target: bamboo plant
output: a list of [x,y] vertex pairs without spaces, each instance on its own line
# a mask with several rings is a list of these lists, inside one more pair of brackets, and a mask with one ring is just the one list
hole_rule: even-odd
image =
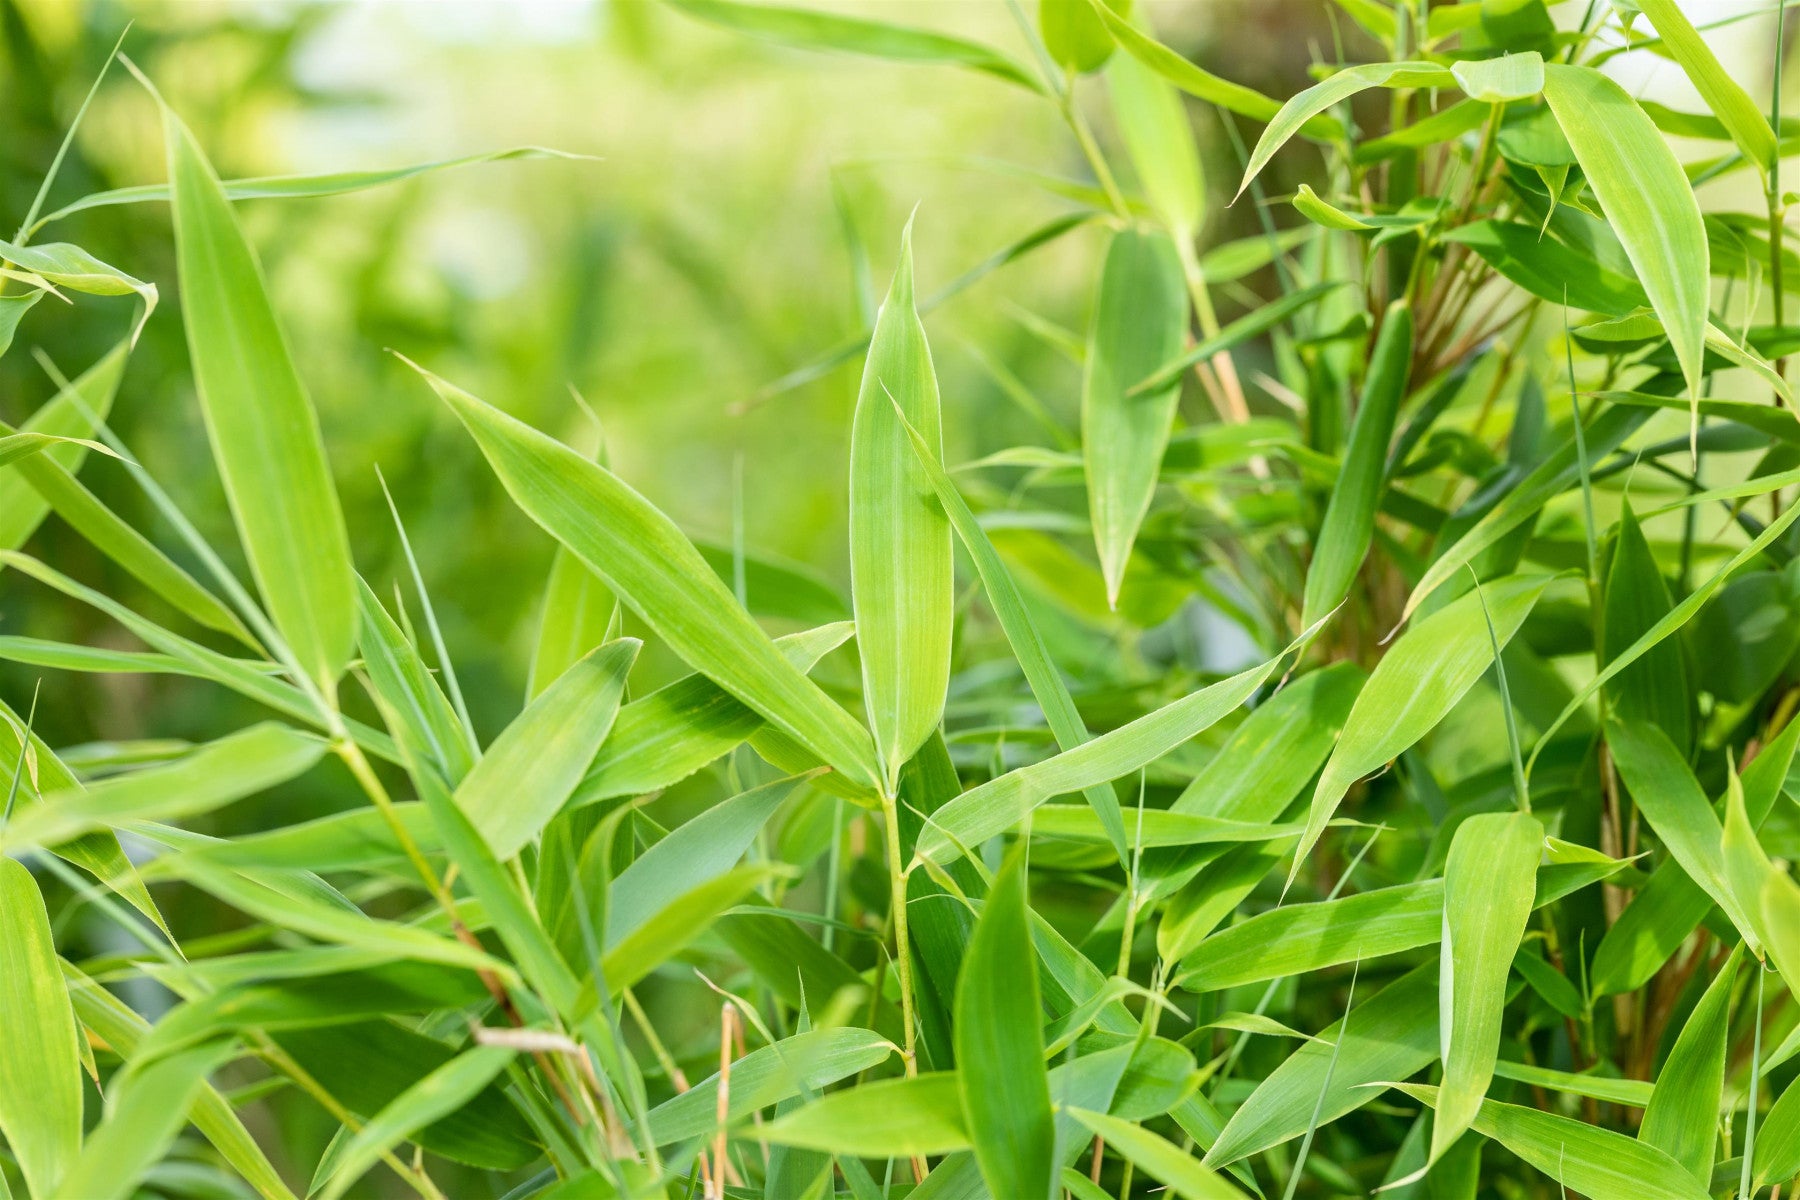
[[[398,1194],[559,1198],[1321,1196],[1688,1198],[1771,1195],[1800,1176],[1800,886],[1792,876],[1800,636],[1800,427],[1784,366],[1800,335],[1784,318],[1800,263],[1786,243],[1780,10],[1745,15],[1774,29],[1776,83],[1733,78],[1676,0],[1334,0],[1346,43],[1376,52],[1313,62],[1314,85],[1276,100],[1188,59],[1124,0],[1012,0],[1017,51],[866,17],[720,0],[668,0],[666,16],[785,46],[979,75],[1052,106],[1082,177],[1024,163],[1007,179],[1060,196],[1067,211],[952,282],[916,280],[909,223],[878,316],[750,398],[857,381],[847,427],[848,583],[735,546],[705,551],[604,455],[582,454],[413,361],[415,403],[436,406],[557,550],[518,715],[483,746],[417,560],[389,596],[359,573],[315,413],[238,207],[378,186],[413,171],[221,181],[189,127],[124,57],[161,114],[167,181],[48,206],[57,166],[1,255],[0,353],[23,354],[42,298],[132,297],[138,319],[97,363],[42,362],[57,395],[0,444],[6,595],[95,608],[130,635],[132,649],[0,635],[0,656],[44,671],[192,676],[262,706],[267,719],[192,746],[55,747],[35,732],[28,696],[0,704],[0,1194],[49,1197]],[[107,423],[159,288],[53,235],[73,211],[166,203],[195,393],[239,545],[214,548]],[[938,387],[935,307],[1004,264],[1064,241],[1092,247],[1088,328],[1035,327],[1066,355],[1055,390],[995,375],[1044,438],[948,462],[967,403]],[[220,838],[193,828],[226,806],[329,770],[355,780],[360,806]],[[155,620],[20,548],[51,513],[162,604]],[[1693,83],[1702,112],[1637,100],[1605,70],[1622,53],[1656,54]],[[333,1131],[302,1161],[264,1135],[273,1098],[316,1107]],[[191,938],[157,901],[178,885],[241,917],[233,936]],[[157,540],[122,520],[80,479],[124,471],[160,515]],[[52,926],[47,890],[76,890],[119,937],[103,952]],[[646,647],[689,672],[645,688]],[[1234,199],[1257,232],[1217,238]]]

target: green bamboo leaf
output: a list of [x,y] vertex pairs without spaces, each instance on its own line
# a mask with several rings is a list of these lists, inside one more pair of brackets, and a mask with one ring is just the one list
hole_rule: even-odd
[[1455,78],[1448,69],[1426,62],[1390,62],[1353,66],[1340,71],[1289,99],[1267,126],[1252,153],[1237,192],[1239,197],[1276,152],[1311,120],[1336,105],[1371,87],[1410,88],[1458,86]]
[[1790,1083],[1758,1125],[1752,1158],[1754,1183],[1758,1191],[1770,1181],[1789,1179],[1800,1173],[1800,1086]]
[[964,39],[910,27],[819,11],[722,0],[668,0],[671,6],[695,18],[780,44],[815,50],[829,50],[896,61],[961,66],[1034,91],[1044,90],[1025,68],[991,48]]
[[23,246],[0,240],[0,259],[51,284],[88,294],[105,296],[136,295],[144,302],[144,310],[134,327],[134,336],[157,306],[158,292],[156,286],[138,279],[98,259],[80,246],[68,243],[51,243]]
[[[254,645],[253,639],[234,613],[145,537],[121,519],[49,453],[16,462],[18,477],[34,492],[39,503],[47,506],[95,547],[164,600],[201,625],[230,634],[242,642]],[[0,446],[13,439],[0,437]],[[19,437],[44,436],[20,433]],[[91,448],[98,444],[82,442]]]
[[1485,586],[1484,592],[1470,592],[1407,629],[1387,651],[1359,695],[1310,801],[1306,832],[1298,846],[1288,878],[1290,886],[1322,830],[1353,783],[1393,759],[1431,731],[1492,665],[1495,645],[1506,646],[1552,579],[1548,576],[1513,575]]
[[[1412,618],[1428,596],[1453,578],[1466,577],[1469,563],[1536,516],[1551,500],[1578,484],[1580,469],[1576,438],[1570,437],[1521,480],[1432,563],[1408,597],[1402,620]],[[1614,451],[1649,418],[1647,412],[1610,406],[1585,426],[1581,442],[1590,463]]]
[[1412,362],[1413,324],[1410,306],[1403,300],[1389,304],[1370,358],[1361,397],[1342,462],[1317,538],[1304,592],[1301,624],[1306,627],[1325,617],[1345,599],[1373,540],[1377,507],[1386,482],[1388,452],[1400,404],[1405,395]]
[[414,781],[446,852],[458,869],[461,881],[481,906],[483,913],[525,978],[555,1013],[566,1019],[572,1018],[581,987],[512,876],[508,873],[471,816],[453,796],[428,773],[413,770]]
[[514,1058],[516,1051],[504,1045],[477,1045],[432,1071],[392,1100],[355,1133],[337,1157],[335,1171],[320,1192],[324,1200],[336,1200],[378,1161],[381,1155],[422,1128],[458,1110],[481,1093]]
[[234,1044],[202,1046],[143,1065],[128,1063],[121,1077],[112,1081],[106,1115],[92,1133],[77,1162],[54,1190],[37,1193],[53,1200],[121,1200],[136,1193],[137,1184],[158,1163],[184,1125],[210,1073],[235,1055]]
[[[209,1084],[202,1085],[190,1115],[194,1124],[240,1176],[266,1200],[295,1200],[292,1193],[224,1096]],[[131,1060],[150,1027],[143,1018],[86,975],[65,961],[61,966],[76,1013],[82,1025],[124,1057]]]
[[378,598],[359,575],[359,639],[369,683],[395,718],[394,736],[407,743],[413,759],[430,763],[452,789],[461,783],[474,764],[473,736],[464,726],[413,643],[385,609]]
[[989,892],[964,957],[956,988],[954,1020],[955,1048],[964,1115],[983,1178],[994,1195],[1031,1200],[1050,1200],[1055,1138],[1044,1058],[1044,1043],[1036,967],[1030,941],[1024,847],[1013,849]]
[[1343,285],[1338,283],[1320,283],[1289,292],[1222,327],[1216,336],[1205,338],[1127,389],[1127,398],[1135,399],[1160,392],[1169,387],[1177,385],[1189,369],[1272,329]]
[[[729,1123],[739,1122],[752,1113],[807,1092],[820,1090],[849,1076],[875,1067],[900,1051],[891,1042],[869,1029],[837,1028],[802,1032],[751,1052],[731,1063],[727,1098]],[[647,1121],[658,1146],[714,1132],[721,1079],[717,1073],[651,1110]]]
[[1644,1081],[1617,1079],[1590,1072],[1577,1073],[1532,1066],[1500,1060],[1495,1065],[1495,1077],[1636,1108],[1644,1108],[1649,1104],[1653,1091],[1652,1086]]
[[634,638],[620,638],[593,651],[564,672],[500,734],[454,792],[456,801],[498,859],[511,858],[532,841],[571,798],[613,725],[629,672],[643,643]]
[[1773,168],[1778,152],[1776,136],[1766,116],[1740,83],[1729,74],[1675,0],[1638,0],[1639,9],[1650,19],[1668,55],[1679,64],[1705,102],[1707,109],[1719,120],[1746,157],[1765,174]]
[[41,289],[20,295],[0,296],[0,357],[10,348],[18,326],[23,317],[46,293]]
[[[1626,649],[1667,614],[1673,605],[1666,582],[1628,500],[1624,504],[1605,588],[1601,646],[1602,663]],[[1680,751],[1691,745],[1692,704],[1684,655],[1678,642],[1665,641],[1640,657],[1605,687],[1611,713],[1622,721],[1646,721],[1660,727]]]
[[1125,776],[1161,758],[1241,705],[1273,672],[1281,656],[1212,685],[1061,754],[1004,774],[964,793],[932,814],[918,837],[917,856],[940,864],[1019,823],[1034,809],[1055,796],[1080,791]]
[[49,1196],[75,1165],[82,1146],[82,1085],[78,1034],[69,995],[62,979],[44,901],[30,872],[18,861],[0,857],[0,1130],[32,1196]]
[[939,1072],[869,1083],[822,1097],[764,1126],[758,1135],[763,1142],[820,1150],[830,1153],[875,1158],[946,1154],[969,1147],[970,1135],[963,1116],[960,1083],[955,1072]]
[[[1178,247],[1189,245],[1204,221],[1206,200],[1205,181],[1194,134],[1178,91],[1133,56],[1121,56],[1108,68],[1108,82],[1118,129],[1147,199]],[[1079,8],[1093,20],[1093,10],[1087,0],[1063,0]]]
[[171,855],[168,872],[191,883],[229,905],[255,918],[321,940],[414,960],[495,972],[505,979],[517,978],[511,966],[483,951],[417,926],[373,919],[357,910],[299,894],[293,888],[282,890],[244,873],[210,863],[196,855]]
[[1473,100],[1493,104],[1497,104],[1534,97],[1544,89],[1545,65],[1542,56],[1533,50],[1515,54],[1505,54],[1500,57],[1457,61],[1451,64],[1451,71],[1458,85]]
[[1444,1072],[1428,1162],[1435,1162],[1473,1122],[1492,1078],[1500,1040],[1508,974],[1533,904],[1536,869],[1543,850],[1544,832],[1541,823],[1526,813],[1475,815],[1458,826],[1446,865],[1443,927],[1444,951],[1440,988],[1440,1038]]
[[516,503],[598,574],[686,661],[801,742],[855,782],[872,786],[878,774],[868,734],[785,658],[733,597],[673,522],[604,468],[414,365],[467,427]]
[[1378,227],[1369,221],[1340,209],[1319,197],[1308,184],[1302,183],[1291,201],[1296,211],[1314,223],[1325,228],[1348,232],[1360,232],[1373,230]]
[[1527,766],[1527,773],[1551,737],[1598,691],[1629,666],[1687,624],[1715,593],[1747,563],[1753,561],[1782,536],[1800,515],[1800,503],[1789,507],[1711,576],[1694,589],[1632,644],[1613,657],[1595,677],[1582,686],[1543,732]]
[[1539,229],[1524,222],[1487,218],[1460,226],[1444,234],[1444,240],[1467,246],[1503,277],[1539,298],[1556,304],[1619,318],[1645,306],[1649,302],[1636,278],[1615,272],[1591,256],[1556,239],[1541,236]]
[[1742,947],[1735,947],[1687,1018],[1665,1060],[1638,1133],[1639,1140],[1664,1151],[1703,1184],[1710,1184],[1718,1140],[1716,1135],[1726,1068],[1731,1000]]
[[1189,1200],[1242,1200],[1244,1193],[1172,1143],[1138,1125],[1101,1113],[1072,1108],[1070,1114],[1087,1129],[1149,1175],[1166,1184],[1172,1192]]
[[[1280,906],[1212,934],[1181,961],[1175,981],[1191,990],[1214,991],[1398,953],[1439,942],[1443,936],[1445,883],[1441,878],[1380,888],[1335,900]],[[1541,907],[1571,892],[1617,873],[1628,864],[1598,856],[1586,862],[1552,862],[1538,869],[1533,907]]]
[[[431,172],[480,163],[541,158],[584,160],[588,157],[531,145],[394,168],[316,174],[249,178],[223,181],[222,186],[228,200],[309,198],[339,195],[402,181]],[[134,203],[170,200],[170,184],[146,184],[92,193],[39,219],[29,228],[32,234],[49,224],[88,209]]]
[[165,107],[164,128],[173,209],[182,308],[196,384],[214,453],[250,567],[275,625],[310,679],[329,697],[353,650],[356,631],[356,593],[347,537],[315,413],[307,397],[267,292],[258,258],[245,237],[214,172],[185,125]]
[[[763,718],[702,674],[687,675],[620,708],[611,734],[603,744],[569,803],[572,808],[617,796],[646,794],[681,781],[766,729]],[[846,642],[855,630],[852,622],[840,622],[776,639],[776,646],[800,671],[810,671],[823,656]]]
[[849,500],[852,597],[868,715],[888,790],[894,788],[901,767],[940,723],[948,683],[954,610],[951,529],[906,438],[907,424],[941,455],[938,386],[925,333],[914,306],[910,220],[902,235],[899,260],[889,292],[877,320],[860,387],[851,435]]
[[[128,358],[129,344],[122,341],[20,426],[21,431],[53,434],[79,439],[95,435],[94,418],[103,420],[110,412]],[[25,543],[50,510],[49,504],[16,469],[0,469],[0,550],[15,550]],[[86,444],[78,441],[49,448],[48,458],[72,474],[80,468],[87,454]]]
[[[1106,27],[1090,6],[1089,0],[1039,0],[1038,9],[1039,30],[1052,59],[1066,71],[1078,74],[1093,72],[1104,66],[1114,51],[1114,42]],[[1129,0],[1104,0],[1109,6],[1116,5],[1129,11]]]
[[1305,1134],[1309,1127],[1330,1123],[1377,1097],[1369,1084],[1414,1075],[1438,1057],[1438,965],[1430,961],[1411,970],[1356,1006],[1356,1020],[1347,1031],[1341,1018],[1295,1052],[1260,1082],[1226,1124],[1204,1159],[1207,1167],[1220,1168]]
[[166,821],[205,813],[298,777],[317,762],[327,748],[321,738],[274,723],[264,723],[212,742],[177,762],[98,780],[84,787],[45,792],[40,803],[17,814],[0,836],[0,844],[10,847],[59,844],[85,833],[149,820]]
[[1750,907],[1740,902],[1729,881],[1722,846],[1724,829],[1681,753],[1660,728],[1640,721],[1608,720],[1605,737],[1619,773],[1637,807],[1670,854],[1692,880],[1710,896],[1737,928],[1754,953],[1761,953],[1760,920]]
[[[5,779],[13,802],[13,819],[20,819],[37,804],[42,793],[74,790],[81,786],[74,772],[4,702],[0,700],[0,779]],[[169,930],[132,861],[125,854],[116,835],[109,831],[91,833],[50,848],[55,855],[82,868],[127,901],[166,934]]]
[[1082,437],[1090,517],[1110,605],[1115,609],[1132,547],[1151,500],[1179,398],[1178,384],[1138,398],[1126,395],[1128,388],[1177,355],[1187,328],[1188,298],[1176,250],[1167,236],[1129,231],[1117,232],[1109,245],[1094,305],[1082,390]]
[[[1695,1180],[1664,1152],[1627,1136],[1566,1117],[1485,1099],[1471,1126],[1477,1132],[1500,1143],[1524,1161],[1573,1192],[1598,1200],[1705,1200],[1709,1189]],[[1398,1083],[1390,1085],[1427,1105],[1435,1105],[1438,1089],[1429,1086]]]
[[569,667],[607,640],[612,631],[618,606],[616,596],[566,546],[557,545],[544,591],[537,639],[528,677],[527,700],[534,699]]
[[[374,1117],[412,1086],[458,1056],[451,1046],[394,1022],[377,1020],[324,1028],[284,1031],[272,1036],[274,1041],[346,1108],[365,1119]],[[409,1135],[417,1145],[458,1162],[494,1171],[512,1171],[541,1159],[544,1150],[518,1109],[498,1086],[491,1084],[466,1105]]]
[[1708,311],[1709,249],[1697,202],[1675,155],[1652,121],[1620,85],[1593,68],[1550,63],[1546,68],[1544,94],[1573,150],[1589,186],[1627,254],[1652,305],[1668,332],[1691,396],[1698,397]]
[[638,932],[659,913],[693,889],[725,874],[739,861],[780,806],[803,780],[796,777],[773,782],[722,802],[674,830],[620,873],[609,889],[603,944],[610,950]]
[[[1016,582],[984,530],[922,435],[909,424],[905,425],[915,455],[940,504],[974,564],[990,603],[1048,726],[1061,749],[1070,751],[1088,740],[1088,730]],[[1108,783],[1086,788],[1084,795],[1123,864],[1127,858],[1125,829],[1116,794]]]

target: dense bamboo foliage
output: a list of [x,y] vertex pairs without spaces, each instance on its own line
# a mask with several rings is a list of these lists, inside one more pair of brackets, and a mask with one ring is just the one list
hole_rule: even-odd
[[[1060,211],[958,276],[928,278],[923,247],[960,214],[925,209],[875,236],[839,199],[857,309],[751,395],[716,398],[721,423],[840,389],[843,557],[814,567],[684,528],[676,501],[598,443],[571,444],[489,402],[441,344],[395,336],[396,404],[430,415],[442,461],[394,464],[410,482],[479,465],[555,557],[526,587],[538,613],[499,727],[479,729],[451,617],[465,604],[406,533],[431,492],[381,484],[383,529],[346,517],[323,420],[245,215],[251,208],[368,191],[476,161],[257,179],[220,178],[196,125],[124,38],[101,75],[155,113],[164,182],[68,195],[58,176],[86,103],[1,252],[0,355],[33,360],[51,398],[0,437],[0,563],[7,612],[84,612],[104,637],[0,636],[0,656],[39,690],[0,697],[0,1196],[722,1198],[1591,1197],[1773,1196],[1800,1177],[1800,667],[1800,426],[1787,376],[1800,257],[1786,242],[1783,7],[1741,15],[1771,33],[1775,86],[1723,66],[1700,6],[1668,0],[1330,0],[1343,35],[1295,96],[1270,96],[1158,39],[1177,3],[1038,0],[1003,44],[891,22],[889,12],[663,0],[656,14],[801,72],[815,53],[860,56],[863,69],[972,74],[1051,113],[1084,175],[987,162],[995,187],[1047,193]],[[38,701],[86,675],[171,679],[236,698],[205,735],[63,743],[38,721]],[[217,485],[150,472],[114,426],[144,344],[178,355]],[[1027,380],[936,313],[965,292],[1007,310],[1054,366]],[[983,280],[1046,252],[1078,253],[1084,325]],[[1683,74],[1703,108],[1636,99],[1608,64],[1653,55]],[[118,335],[85,361],[58,361],[32,333],[53,305]],[[141,264],[59,238],[78,228],[155,229],[160,249]],[[984,363],[1002,422],[939,374],[948,345]],[[1220,239],[1228,202],[1257,230]],[[365,544],[398,546],[380,575]],[[1205,177],[1222,146],[1235,177]],[[479,160],[560,157],[526,147]]]

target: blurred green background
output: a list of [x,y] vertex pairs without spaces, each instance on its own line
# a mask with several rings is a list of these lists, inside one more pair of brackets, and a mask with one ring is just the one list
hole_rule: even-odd
[[[22,217],[89,85],[127,21],[126,52],[165,90],[226,178],[394,166],[522,145],[543,145],[598,161],[525,160],[467,167],[352,196],[240,204],[322,420],[361,571],[382,591],[401,563],[374,469],[384,471],[408,526],[485,737],[517,711],[551,542],[512,508],[464,435],[389,347],[584,449],[597,437],[568,390],[577,388],[600,414],[613,466],[692,532],[728,541],[740,516],[745,544],[843,576],[846,443],[860,355],[812,384],[735,415],[761,386],[856,332],[891,270],[901,226],[914,206],[921,297],[1072,206],[1034,183],[983,165],[1002,160],[1073,178],[1085,174],[1077,148],[1048,105],[979,75],[784,51],[702,25],[649,1],[332,4],[0,0],[0,222]],[[1073,417],[1080,369],[1030,329],[1029,313],[1083,329],[1100,235],[1086,228],[982,280],[932,317],[951,461],[1043,437],[1004,396],[977,353],[1015,373],[1056,414]],[[220,547],[233,543],[187,368],[166,206],[149,204],[80,213],[37,236],[73,242],[161,287],[163,300],[132,359],[113,419],[118,432]],[[1162,34],[1200,61],[1231,62],[1234,76],[1279,96],[1305,85],[1304,56],[1277,49],[1333,35],[1320,5],[1221,1],[1154,5]],[[180,680],[64,675],[46,681],[38,721],[53,743],[217,733],[228,699]],[[92,191],[163,178],[161,135],[148,95],[122,70],[111,72],[50,195],[50,209]],[[0,416],[16,423],[54,393],[29,351],[37,346],[73,376],[128,328],[132,301],[39,306],[0,365]],[[110,623],[16,579],[0,579],[0,624],[8,631],[106,645],[122,636]],[[836,7],[966,34],[1027,53],[1005,3],[891,0]],[[156,603],[51,517],[27,549],[155,615]],[[108,503],[169,544],[122,469],[97,462],[83,476]],[[1235,157],[1208,116],[1215,193],[1236,170]],[[1212,236],[1254,233],[1248,204],[1216,213]],[[26,703],[36,672],[1,668],[5,696]],[[869,278],[858,280],[848,236],[867,246]]]

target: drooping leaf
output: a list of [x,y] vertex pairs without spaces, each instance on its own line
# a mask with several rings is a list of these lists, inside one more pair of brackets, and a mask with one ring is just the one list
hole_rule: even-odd
[[597,573],[684,659],[858,783],[872,786],[878,774],[868,734],[782,655],[733,597],[674,523],[610,472],[428,372],[420,372],[468,428],[517,504]]
[[1107,253],[1095,302],[1082,387],[1082,433],[1090,518],[1110,606],[1116,607],[1133,545],[1150,504],[1178,401],[1178,386],[1170,385],[1151,395],[1129,396],[1126,390],[1176,355],[1187,326],[1187,295],[1175,249],[1166,236],[1126,231],[1115,234]]
[[1708,312],[1709,249],[1697,202],[1672,150],[1646,114],[1620,85],[1593,68],[1553,63],[1545,66],[1544,94],[1574,152],[1587,181],[1637,273],[1639,281],[1667,330],[1691,394],[1698,396]]

